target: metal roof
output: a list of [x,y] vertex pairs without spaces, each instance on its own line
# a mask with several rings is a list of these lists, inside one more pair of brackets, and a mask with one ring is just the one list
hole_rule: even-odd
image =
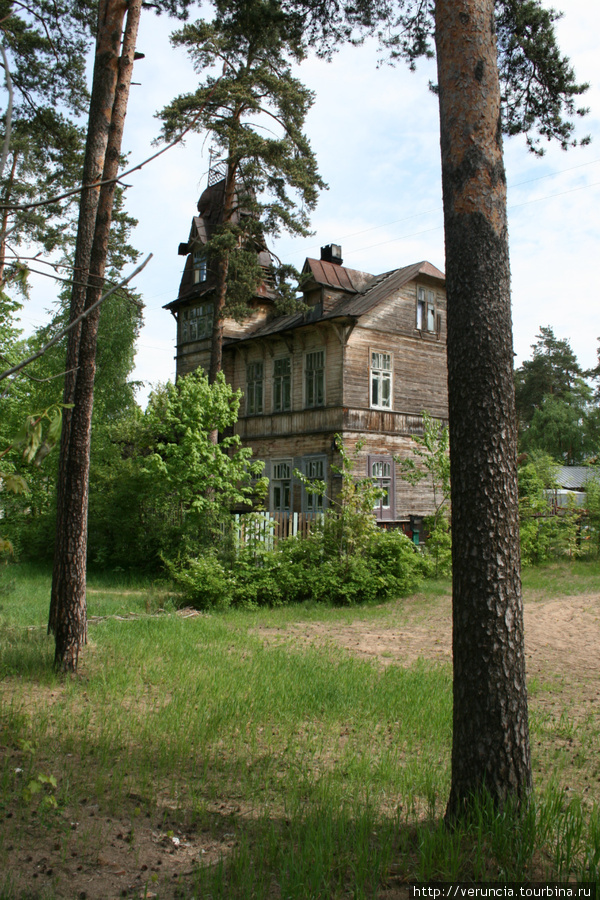
[[318,284],[327,285],[333,288],[351,293],[356,293],[364,289],[366,285],[372,281],[375,276],[358,270],[350,269],[329,261],[307,258],[303,268],[303,274],[310,274]]
[[587,483],[592,480],[600,478],[598,470],[587,466],[558,466],[555,477],[557,483],[561,488],[573,490],[584,490]]
[[[292,330],[302,325],[306,325],[335,318],[357,318],[370,311],[404,285],[418,276],[423,275],[445,283],[445,275],[428,261],[422,261],[417,263],[376,276],[366,276],[370,279],[361,293],[354,287],[350,296],[343,297],[331,310],[324,314],[318,314],[318,307],[310,309],[305,313],[296,313],[285,316],[277,317],[247,333],[231,339],[228,343],[235,343],[267,336]],[[335,264],[307,259],[303,271],[307,271],[307,265],[314,263],[350,273],[349,279],[356,275],[367,275],[355,270],[347,270]],[[332,274],[327,269],[323,269],[323,274],[329,278]],[[339,284],[347,277],[340,273]],[[321,272],[318,266],[313,270],[312,264],[311,271]],[[332,286],[331,281],[325,282]]]

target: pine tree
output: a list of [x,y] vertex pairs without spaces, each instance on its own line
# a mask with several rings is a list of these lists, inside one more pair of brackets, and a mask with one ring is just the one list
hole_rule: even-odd
[[[220,3],[214,20],[187,25],[173,37],[173,44],[187,48],[197,71],[206,77],[194,92],[179,96],[161,112],[166,140],[192,122],[194,130],[210,134],[221,162],[224,182],[221,224],[206,245],[207,258],[217,275],[214,303],[210,378],[212,382],[222,367],[223,320],[226,315],[241,318],[248,314],[248,302],[265,276],[257,257],[266,235],[275,236],[283,229],[293,234],[308,235],[308,212],[316,205],[319,188],[324,188],[310,144],[303,131],[305,118],[314,97],[292,74],[290,61],[300,61],[305,53],[302,35],[295,23],[282,15],[278,0],[252,0],[241,5]],[[293,302],[288,276],[298,276],[290,267],[281,267],[267,274],[278,293]]]
[[539,0],[440,0],[434,2],[370,0],[323,5],[319,0],[286,0],[291,16],[304,15],[307,31],[320,38],[323,52],[330,51],[336,38],[347,36],[354,26],[378,31],[391,53],[414,67],[419,56],[437,56],[446,255],[453,560],[453,644],[454,680],[452,780],[447,815],[448,822],[464,814],[476,796],[487,792],[498,806],[527,798],[531,781],[520,574],[515,410],[505,174],[501,133],[528,133],[530,149],[542,153],[541,141],[557,139],[564,148],[575,143],[572,116],[586,114],[574,101],[588,87],[577,83],[567,59],[558,51],[553,26],[558,14],[543,9]]

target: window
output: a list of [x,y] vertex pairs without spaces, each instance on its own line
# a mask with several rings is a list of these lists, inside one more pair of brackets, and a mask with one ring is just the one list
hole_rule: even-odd
[[436,332],[436,319],[435,296],[434,292],[421,287],[417,287],[417,294],[416,323],[416,328],[422,331],[432,332]]
[[323,406],[325,401],[324,394],[324,372],[325,352],[321,350],[306,354],[305,361],[305,407],[312,407]]
[[287,411],[291,409],[291,362],[290,358],[282,358],[274,361],[273,380],[273,409],[277,412]]
[[202,303],[182,311],[182,323],[181,336],[182,342],[201,340],[209,336],[212,330],[213,308],[212,303]]
[[262,413],[263,409],[263,362],[255,362],[246,365],[246,415],[252,415]]
[[289,512],[291,507],[291,486],[292,464],[292,460],[279,460],[273,462],[271,485],[272,489],[272,507],[274,512]]
[[198,250],[194,250],[193,255],[193,283],[198,284],[206,281],[207,277],[207,262],[205,250],[200,249]]
[[378,519],[385,520],[393,520],[395,516],[394,489],[395,481],[394,462],[392,457],[378,456],[369,456],[368,463],[369,474],[373,481],[375,486],[381,489],[382,495],[376,499],[374,506],[374,510]]
[[[306,477],[312,481],[325,481],[325,458],[319,458],[313,459],[309,458],[304,461],[304,473]],[[310,492],[310,488],[304,487],[304,507],[307,512],[321,512],[324,507],[324,497],[320,494]]]
[[391,409],[392,403],[392,354],[388,352],[371,351],[371,370],[370,374],[371,394],[371,407],[386,409]]

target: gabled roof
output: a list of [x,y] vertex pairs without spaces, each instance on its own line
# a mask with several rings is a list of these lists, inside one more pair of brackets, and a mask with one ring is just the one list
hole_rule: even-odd
[[388,272],[374,278],[358,296],[342,299],[331,311],[327,317],[343,315],[359,316],[369,312],[390,295],[418,276],[423,275],[445,282],[445,275],[428,261],[423,261]]
[[[339,271],[339,284],[347,277],[342,272],[350,273],[348,280],[357,275],[365,276],[369,279],[362,289],[353,288],[327,312],[323,314],[318,314],[318,307],[310,309],[307,313],[296,313],[275,318],[251,331],[231,340],[235,342],[254,339],[292,330],[301,325],[338,318],[357,318],[369,312],[406,284],[421,275],[445,283],[445,274],[426,260],[376,276],[369,276],[365,273],[347,269],[335,264],[307,259],[303,271],[307,271],[307,265],[318,262],[324,269],[314,268],[317,273],[323,272],[323,277],[333,278],[330,267]],[[330,281],[320,282],[333,286]]]

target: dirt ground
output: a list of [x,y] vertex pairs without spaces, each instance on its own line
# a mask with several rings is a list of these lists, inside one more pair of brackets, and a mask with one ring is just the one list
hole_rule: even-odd
[[[196,865],[215,863],[235,845],[235,822],[241,811],[235,804],[219,803],[211,811],[218,826],[200,833],[182,833],[169,815],[170,809],[158,810],[152,818],[141,813],[132,794],[124,804],[129,816],[108,818],[93,801],[83,802],[77,810],[70,810],[62,832],[42,828],[42,823],[5,809],[0,818],[14,837],[4,842],[4,849],[8,850],[14,896],[28,899],[54,897],[84,900],[111,900],[118,897],[174,898],[187,896]],[[527,670],[529,678],[552,684],[554,690],[537,694],[535,702],[554,712],[553,705],[566,706],[573,720],[598,712],[600,700],[599,654],[600,640],[600,593],[548,599],[528,599],[525,606]],[[266,642],[291,641],[296,644],[336,645],[361,658],[370,659],[382,665],[409,665],[418,658],[451,662],[450,603],[448,596],[431,600],[417,597],[400,603],[388,614],[366,620],[357,609],[356,619],[348,624],[301,622],[282,628],[258,628],[256,633]],[[382,892],[382,897],[404,897],[405,887]],[[25,830],[16,836],[9,819],[15,816]],[[0,873],[0,898],[8,895],[2,893],[4,873]]]

